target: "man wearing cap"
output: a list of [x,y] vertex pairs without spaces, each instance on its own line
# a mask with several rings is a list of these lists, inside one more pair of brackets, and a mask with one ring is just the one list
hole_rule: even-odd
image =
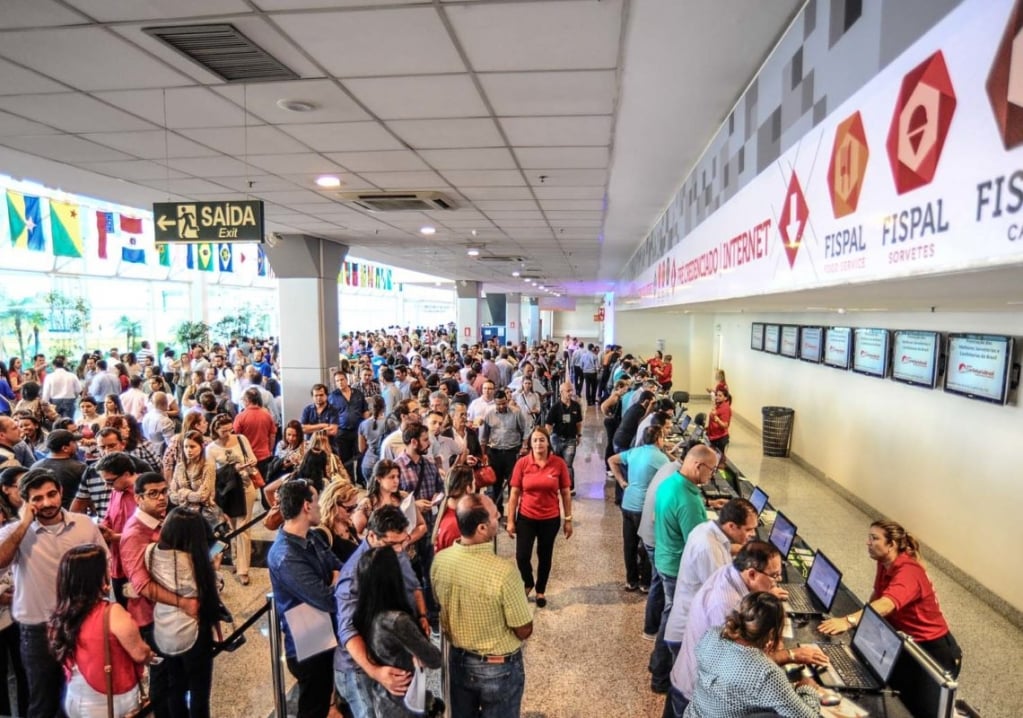
[[64,509],[70,509],[71,503],[76,494],[85,469],[86,465],[76,458],[80,436],[64,429],[57,429],[50,432],[46,440],[49,456],[34,463],[31,468],[49,469],[53,473],[60,483],[62,492],[62,505]]
[[32,449],[23,441],[17,421],[7,416],[0,416],[0,461],[5,462],[13,459],[26,468],[32,465],[36,460]]

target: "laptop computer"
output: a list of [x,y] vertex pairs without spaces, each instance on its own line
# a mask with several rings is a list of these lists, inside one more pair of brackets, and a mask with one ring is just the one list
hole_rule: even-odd
[[787,613],[799,615],[822,615],[830,612],[841,584],[842,572],[819,550],[814,554],[814,559],[805,584],[784,584],[780,586],[788,592],[788,598],[785,602],[785,609]]
[[758,487],[755,487],[750,495],[749,500],[755,509],[759,518],[768,502],[768,495],[763,490]]
[[684,434],[688,428],[693,418],[688,414],[684,414],[681,419],[678,425],[678,429],[679,433]]
[[767,541],[776,547],[781,554],[783,563],[786,561],[797,531],[796,527],[782,512],[778,511],[775,521],[770,527],[758,527],[757,532],[757,539],[761,541]]
[[817,668],[818,678],[823,685],[839,690],[875,691],[884,687],[888,682],[902,649],[902,638],[874,609],[866,605],[850,645],[836,644],[817,644],[828,657],[831,665],[825,669]]

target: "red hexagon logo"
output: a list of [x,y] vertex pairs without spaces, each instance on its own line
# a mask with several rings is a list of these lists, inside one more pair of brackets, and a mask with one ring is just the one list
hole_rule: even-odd
[[1012,149],[1023,143],[1023,2],[1017,1],[1011,13],[993,62],[986,85],[987,92],[1003,142],[1005,149]]
[[828,172],[828,187],[834,215],[836,219],[852,213],[856,211],[869,156],[869,151],[861,114],[857,111],[837,126]]
[[901,195],[930,183],[934,178],[956,106],[956,98],[943,53],[938,51],[911,71],[904,77],[889,130],[886,146],[897,193]]
[[791,177],[779,223],[779,228],[783,241],[783,246],[791,269],[801,246],[804,231],[808,220],[809,210],[800,184],[797,175],[793,172]]

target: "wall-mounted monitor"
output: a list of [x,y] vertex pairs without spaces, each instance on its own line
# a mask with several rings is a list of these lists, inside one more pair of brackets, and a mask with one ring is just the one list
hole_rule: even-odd
[[767,324],[765,328],[764,351],[770,353],[779,354],[780,334],[780,329],[779,325]]
[[889,341],[890,333],[888,329],[858,327],[853,329],[852,346],[852,370],[859,373],[882,378],[886,377],[888,370],[890,352]]
[[751,329],[751,350],[763,351],[764,347],[764,323],[753,323]]
[[1012,365],[1013,339],[1007,336],[971,334],[950,334],[948,338],[947,364],[944,391],[980,400],[1004,405],[1008,400],[1010,370]]
[[938,332],[897,330],[893,333],[892,368],[892,379],[897,381],[929,388],[935,387],[940,373],[941,336]]
[[801,328],[799,348],[799,358],[805,361],[816,363],[820,363],[822,359],[823,339],[823,327],[809,327],[805,326]]
[[799,350],[799,333],[800,327],[792,325],[785,325],[781,327],[781,333],[780,354],[790,358],[797,358]]
[[851,329],[847,327],[829,327],[825,329],[824,342],[824,363],[829,366],[842,369],[848,369],[850,365],[851,351]]

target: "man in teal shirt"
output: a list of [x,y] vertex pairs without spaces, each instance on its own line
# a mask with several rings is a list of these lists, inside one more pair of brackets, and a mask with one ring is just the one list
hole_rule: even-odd
[[712,448],[703,444],[693,447],[687,454],[679,471],[667,479],[658,487],[654,502],[655,566],[661,576],[664,595],[664,608],[651,662],[652,673],[651,689],[659,693],[666,693],[670,685],[670,673],[674,658],[664,642],[665,627],[674,596],[679,565],[686,539],[693,528],[708,519],[700,487],[712,479],[718,464],[718,456]]

